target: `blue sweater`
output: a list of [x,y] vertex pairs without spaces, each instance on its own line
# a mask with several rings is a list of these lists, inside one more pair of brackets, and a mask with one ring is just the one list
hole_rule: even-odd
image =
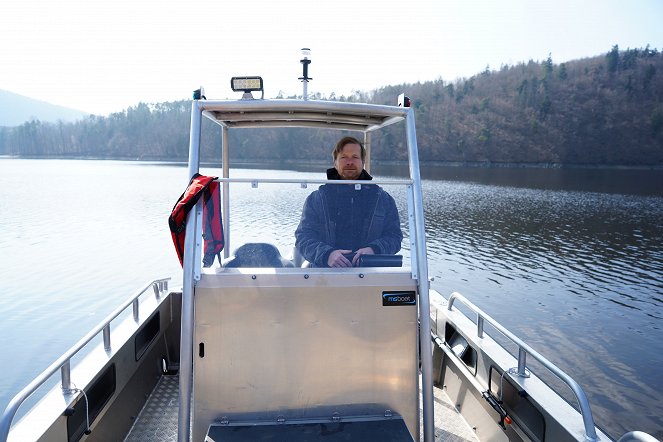
[[[316,267],[327,267],[327,260],[333,250],[344,249],[355,251],[360,248],[371,247],[376,254],[396,254],[400,249],[403,236],[400,226],[399,215],[393,197],[377,185],[365,184],[358,190],[352,185],[325,184],[308,196],[304,205],[300,222],[295,233],[296,245],[302,256]],[[328,169],[328,179],[340,179],[335,169]],[[373,178],[364,170],[359,179],[369,180]]]

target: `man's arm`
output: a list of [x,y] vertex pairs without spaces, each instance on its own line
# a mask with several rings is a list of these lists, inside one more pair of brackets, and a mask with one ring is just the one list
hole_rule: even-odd
[[400,225],[400,221],[398,211],[394,199],[388,193],[383,191],[379,203],[385,205],[385,212],[382,232],[380,236],[370,242],[367,246],[372,248],[375,254],[397,254],[400,250],[403,237]]
[[331,246],[324,241],[326,225],[321,194],[317,191],[310,194],[305,201],[300,222],[296,230],[295,235],[296,240],[295,245],[304,258],[317,267],[326,267],[329,256],[333,250]]

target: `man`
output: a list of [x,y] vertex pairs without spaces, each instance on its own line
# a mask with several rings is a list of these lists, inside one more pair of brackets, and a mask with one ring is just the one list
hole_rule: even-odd
[[[398,212],[393,198],[385,191],[377,185],[362,184],[361,186],[349,185],[325,184],[308,196],[304,205],[300,222],[295,232],[297,248],[305,259],[316,267],[346,267],[357,266],[362,255],[373,254],[396,254],[401,248],[402,235]],[[332,180],[371,180],[372,178],[364,169],[366,151],[363,145],[354,137],[344,137],[337,144],[333,152],[334,168],[327,169],[327,179]],[[344,255],[355,253],[351,260]]]

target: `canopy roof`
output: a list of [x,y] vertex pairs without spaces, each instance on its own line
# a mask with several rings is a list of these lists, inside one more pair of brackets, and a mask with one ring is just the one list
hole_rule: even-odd
[[283,127],[317,127],[321,128],[369,132],[405,119],[408,108],[360,103],[310,100],[311,101],[291,100],[274,100],[250,99],[229,101],[221,100],[197,101],[198,105],[202,107],[204,116],[221,125],[230,128]]

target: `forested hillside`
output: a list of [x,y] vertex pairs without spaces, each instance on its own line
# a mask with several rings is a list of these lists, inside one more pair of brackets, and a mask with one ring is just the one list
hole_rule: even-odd
[[[608,53],[600,56],[558,64],[550,56],[546,61],[522,63],[493,70],[489,68],[468,79],[395,85],[368,92],[360,92],[350,97],[313,97],[352,101],[366,101],[381,104],[394,104],[399,93],[404,92],[411,98],[416,112],[417,132],[421,161],[493,164],[516,163],[546,165],[663,166],[663,54],[654,48],[619,50],[615,45]],[[190,102],[180,101],[155,104],[141,104],[107,117],[92,116],[79,122],[54,124],[32,121],[17,127],[0,129],[0,154],[24,156],[75,157],[182,160],[187,157]],[[332,146],[341,134],[323,131],[313,134],[296,128],[287,132],[263,129],[251,135],[253,141],[249,143],[245,131],[231,131],[232,157],[238,159],[269,158],[276,161],[299,160],[328,160]],[[391,128],[373,138],[374,159],[384,161],[402,160],[403,129]],[[218,159],[219,145],[209,136],[204,141],[203,160]],[[254,142],[256,134],[263,142]]]

